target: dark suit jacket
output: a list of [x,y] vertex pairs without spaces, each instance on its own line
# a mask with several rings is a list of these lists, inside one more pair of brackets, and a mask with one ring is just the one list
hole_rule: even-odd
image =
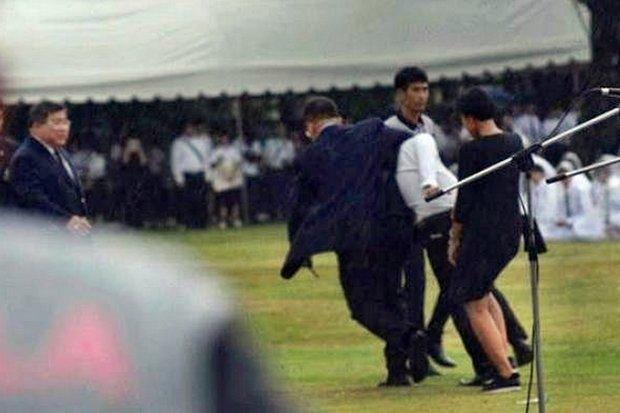
[[351,126],[332,126],[325,129],[317,140],[298,156],[294,164],[295,178],[291,199],[292,208],[289,223],[289,236],[291,246],[281,272],[282,277],[291,278],[304,262],[313,255],[321,252],[332,251],[338,252],[374,248],[384,248],[393,245],[403,246],[412,240],[413,214],[403,201],[395,181],[395,167],[400,146],[410,135],[385,127],[380,119],[370,119]]
[[75,170],[71,164],[67,153],[61,149],[61,154],[71,167],[76,180],[71,179],[63,167],[50,153],[44,146],[32,137],[27,137],[15,153],[10,163],[8,177],[14,203],[17,208],[27,210],[31,212],[59,219],[69,219],[72,215],[86,216],[87,210],[82,188]]

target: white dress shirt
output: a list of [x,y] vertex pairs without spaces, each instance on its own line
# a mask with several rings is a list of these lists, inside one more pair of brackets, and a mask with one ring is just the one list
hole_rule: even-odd
[[204,136],[183,136],[176,138],[172,145],[170,159],[170,166],[174,181],[180,186],[184,185],[185,181],[184,173],[189,173],[193,174],[208,171],[208,163],[210,154],[212,150],[212,143],[211,138]]
[[407,140],[401,145],[397,162],[396,177],[400,191],[407,205],[415,211],[417,222],[436,214],[449,210],[454,206],[456,199],[456,191],[451,192],[430,202],[425,202],[422,188],[429,186],[445,188],[457,182],[456,178],[441,161],[435,140],[429,133],[420,133]]

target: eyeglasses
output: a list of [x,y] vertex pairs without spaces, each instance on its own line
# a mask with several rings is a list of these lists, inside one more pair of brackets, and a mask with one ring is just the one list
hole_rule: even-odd
[[49,119],[47,122],[47,124],[53,127],[68,126],[72,125],[71,124],[71,121],[68,119]]

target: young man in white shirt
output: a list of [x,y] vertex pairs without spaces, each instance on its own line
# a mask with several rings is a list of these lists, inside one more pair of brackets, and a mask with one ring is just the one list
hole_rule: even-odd
[[[447,297],[447,290],[453,269],[447,258],[448,239],[451,223],[450,214],[456,200],[456,191],[427,203],[424,198],[440,188],[445,188],[455,183],[457,179],[441,161],[435,140],[430,132],[438,127],[423,112],[428,102],[428,80],[424,71],[415,67],[407,67],[399,71],[395,78],[395,87],[400,109],[398,114],[386,120],[385,125],[411,133],[412,137],[401,145],[398,161],[396,178],[402,195],[409,207],[415,211],[417,232],[420,245],[426,250],[432,268],[440,287],[440,294],[427,327],[428,347],[429,356],[438,364],[445,367],[455,367],[455,363],[445,355],[442,346],[443,329],[450,315],[472,360],[477,377],[462,384],[481,384],[480,378],[485,375],[488,362],[484,353],[473,333],[463,307],[454,308]],[[531,360],[531,349],[524,343],[527,336],[502,294],[495,289],[493,291],[507,316],[507,327],[510,332],[518,363],[522,364]],[[413,318],[423,318],[424,292],[424,279],[406,278],[408,305],[414,308]],[[423,260],[422,252],[414,251],[413,260]]]
[[[386,120],[384,125],[422,137],[419,143],[428,150],[429,144],[437,153],[437,147],[432,135],[438,128],[429,116],[424,114],[427,108],[429,97],[429,84],[427,74],[421,69],[417,67],[404,67],[396,74],[394,80],[395,96],[398,109],[397,113]],[[424,314],[424,303],[425,285],[424,272],[414,269],[424,265],[424,260],[422,246],[417,242],[404,269],[405,279],[405,292],[410,319],[421,325],[425,325]],[[443,315],[436,312],[441,307],[437,306],[432,319],[441,319],[435,324],[440,324],[438,334],[432,334],[436,337],[429,337],[429,355],[440,365],[446,367],[455,367],[456,363],[445,355],[441,346],[441,333],[449,315],[444,311]],[[408,148],[407,152],[416,159],[414,169],[424,168],[424,176],[428,178],[433,176],[432,184],[437,185],[435,178],[435,159],[427,159],[423,164],[417,162],[416,149],[417,142],[409,140],[401,148],[401,157],[404,147]],[[421,192],[416,191],[416,207],[424,203]],[[430,182],[415,182],[415,188],[427,186]],[[411,207],[405,193],[402,193],[410,208]],[[437,162],[443,166],[437,154]],[[441,199],[440,203],[449,202]],[[416,172],[417,180],[420,176]]]
[[206,173],[209,167],[208,163],[212,148],[212,143],[210,137],[201,131],[202,123],[195,120],[188,123],[183,134],[174,140],[171,150],[170,165],[172,175],[178,190],[180,220],[187,228],[205,228],[208,222],[208,187]]

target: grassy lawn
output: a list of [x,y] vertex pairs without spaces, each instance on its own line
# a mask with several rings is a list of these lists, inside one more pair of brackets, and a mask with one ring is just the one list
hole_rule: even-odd
[[[273,369],[293,398],[315,409],[333,412],[523,412],[526,408],[517,402],[524,400],[527,391],[493,396],[480,395],[478,390],[456,387],[458,379],[472,374],[469,362],[451,323],[446,327],[445,342],[447,353],[460,363],[457,369],[443,370],[443,376],[429,379],[421,385],[403,389],[377,389],[376,384],[383,379],[384,372],[381,342],[350,320],[337,278],[334,256],[330,254],[320,256],[314,263],[321,278],[317,279],[304,271],[288,282],[279,278],[278,271],[287,247],[284,226],[273,225],[226,231],[184,232],[156,234],[155,238],[186,245],[197,259],[206,260],[230,282],[247,313],[247,323],[271,359]],[[541,290],[543,339],[549,412],[620,412],[620,242],[555,244],[550,246],[550,252],[542,257]],[[527,329],[531,328],[530,288],[526,256],[521,253],[500,279],[499,285],[509,299]],[[427,317],[436,294],[436,283],[427,266]],[[529,374],[529,369],[522,369],[522,377]]]

